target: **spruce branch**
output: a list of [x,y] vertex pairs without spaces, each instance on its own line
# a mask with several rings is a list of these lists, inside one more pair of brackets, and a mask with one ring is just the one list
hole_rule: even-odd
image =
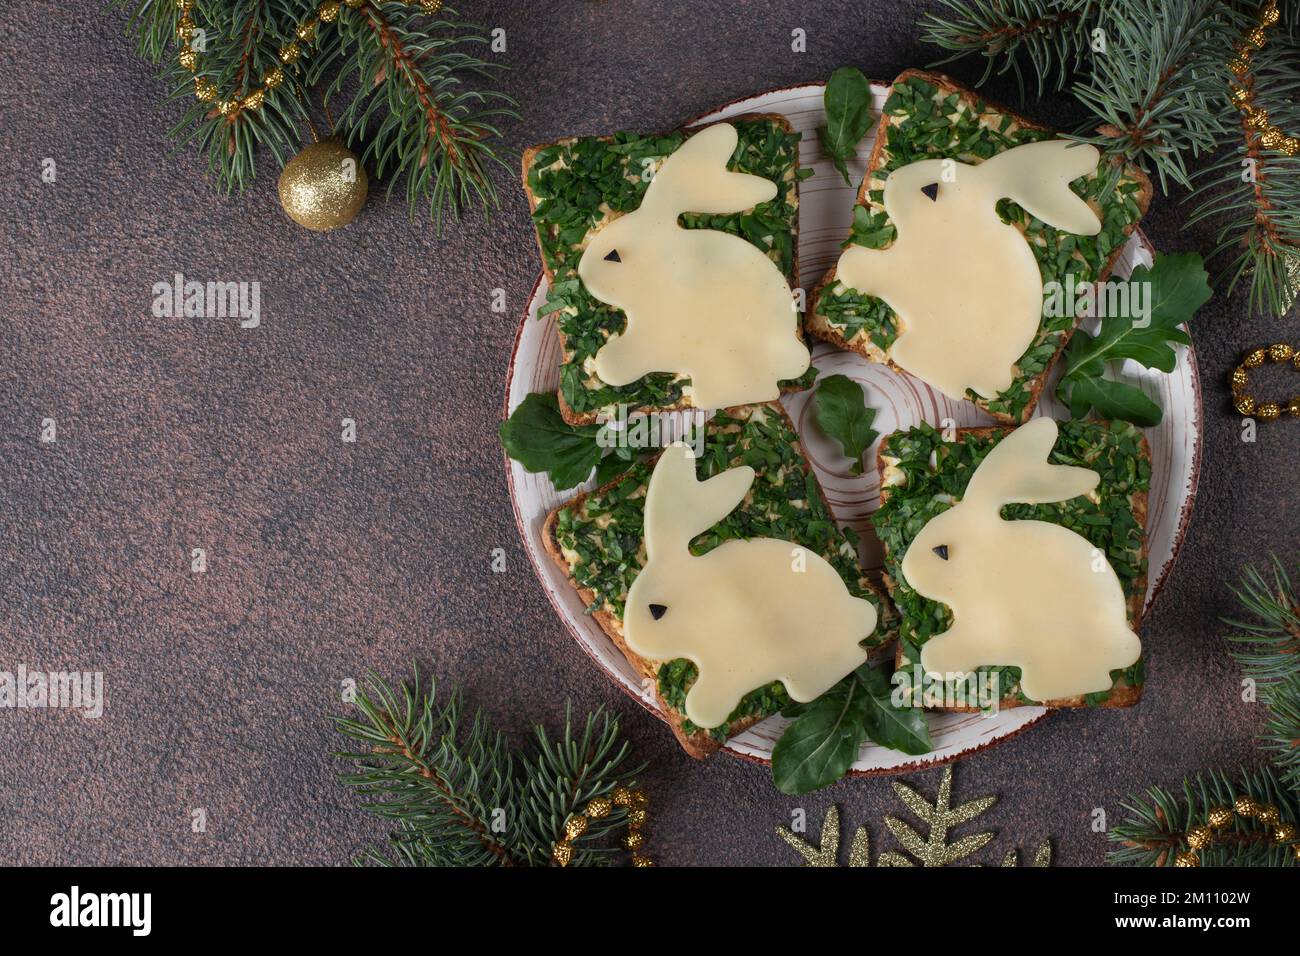
[[[1122,804],[1129,815],[1108,832],[1108,838],[1118,846],[1107,854],[1107,863],[1136,866],[1173,866],[1175,855],[1187,849],[1186,836],[1191,827],[1205,824],[1211,807],[1231,807],[1239,796],[1247,796],[1261,804],[1276,806],[1283,821],[1296,821],[1298,809],[1295,790],[1288,789],[1272,766],[1240,771],[1235,777],[1217,771],[1185,780],[1181,794],[1156,786]],[[1201,866],[1294,866],[1295,856],[1289,845],[1275,843],[1267,827],[1254,820],[1235,819],[1230,827],[1216,834],[1215,841],[1199,852]]]
[[[357,863],[389,866],[548,866],[553,844],[563,836],[567,820],[593,798],[607,796],[618,786],[628,786],[640,768],[628,767],[629,747],[621,738],[617,718],[600,709],[577,727],[567,707],[562,733],[554,740],[540,724],[535,728],[532,752],[521,756],[512,751],[503,735],[493,729],[479,710],[466,718],[463,697],[455,690],[438,704],[435,680],[423,681],[417,668],[413,680],[396,691],[372,673],[355,697],[360,719],[333,717],[338,731],[362,745],[362,749],[335,754],[354,765],[339,778],[364,799],[363,808],[393,823],[386,848],[367,851]],[[614,809],[605,817],[592,821],[574,847],[571,865],[601,865],[613,862],[614,851],[600,840],[627,822],[626,810]]]

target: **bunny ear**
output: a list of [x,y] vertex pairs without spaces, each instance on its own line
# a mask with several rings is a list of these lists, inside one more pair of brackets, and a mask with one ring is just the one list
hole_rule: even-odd
[[1095,170],[1101,154],[1094,146],[1065,140],[1046,140],[1017,147],[994,156],[977,168],[996,178],[996,185],[1009,184],[1006,189],[998,189],[999,196],[1012,199],[1037,218],[1055,228],[1081,235],[1097,235],[1101,229],[1101,222],[1090,207],[1069,188],[1070,182]]
[[726,214],[744,210],[776,197],[777,189],[774,183],[762,177],[728,171],[727,164],[736,148],[738,137],[734,125],[720,122],[689,137],[664,163],[655,175],[640,208],[650,208],[674,216],[687,212]]
[[652,474],[647,493],[645,512],[645,535],[648,557],[652,559],[657,551],[688,547],[691,538],[720,521],[742,501],[754,479],[754,470],[747,466],[736,467],[702,482],[696,481],[695,456],[684,443],[675,443],[664,451]]
[[1036,504],[1063,501],[1088,493],[1096,487],[1100,479],[1097,473],[1087,468],[1052,465],[1047,459],[1057,439],[1058,429],[1053,419],[1043,417],[1034,419],[1014,431],[993,448],[979,465],[966,490],[965,499],[981,501],[998,506],[1014,502]]

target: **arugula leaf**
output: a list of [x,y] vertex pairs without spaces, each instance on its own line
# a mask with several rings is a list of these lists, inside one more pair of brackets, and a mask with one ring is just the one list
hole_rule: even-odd
[[833,784],[848,772],[863,740],[869,739],[882,746],[913,755],[926,753],[933,749],[925,716],[921,708],[893,706],[892,686],[884,668],[865,663],[812,703],[789,706],[783,714],[794,719],[773,749],[772,762],[774,783],[780,791],[790,794],[802,794]]
[[579,485],[586,480],[600,461],[605,450],[596,442],[597,425],[575,426],[565,422],[560,413],[558,401],[554,393],[532,393],[516,408],[507,421],[500,425],[499,434],[507,454],[531,473],[547,472],[556,489],[563,490]]
[[855,461],[851,474],[861,474],[863,470],[862,456],[879,435],[872,427],[876,410],[866,406],[862,388],[855,382],[843,374],[834,374],[821,379],[813,398],[814,414],[818,426],[829,436],[838,441],[845,455]]
[[872,96],[869,82],[859,69],[851,67],[844,67],[835,71],[829,79],[824,94],[824,107],[828,125],[818,128],[818,136],[824,150],[848,185],[852,186],[846,162],[855,155],[857,146],[870,128],[872,120],[871,108]]
[[834,783],[847,773],[866,734],[865,725],[868,694],[864,686],[850,675],[814,701],[798,708],[798,715],[773,748],[772,761],[774,785],[784,794],[804,794]]
[[[1128,420],[1146,428],[1159,423],[1163,414],[1159,406],[1134,386],[1104,378],[1107,362],[1130,358],[1149,368],[1171,373],[1178,359],[1171,343],[1190,344],[1190,337],[1177,326],[1187,323],[1212,294],[1201,256],[1193,252],[1178,255],[1157,254],[1153,268],[1138,266],[1128,281],[1129,314],[1105,316],[1096,335],[1076,331],[1066,352],[1062,377],[1057,387],[1057,396],[1069,406],[1072,418],[1083,418],[1092,407],[1103,418]],[[1149,321],[1141,324],[1131,312],[1144,282],[1150,285]]]

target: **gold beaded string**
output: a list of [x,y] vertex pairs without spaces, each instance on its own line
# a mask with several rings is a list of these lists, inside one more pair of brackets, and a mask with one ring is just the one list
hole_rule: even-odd
[[587,831],[590,821],[606,817],[616,807],[627,809],[628,832],[621,841],[622,847],[632,853],[631,861],[633,866],[641,868],[654,866],[652,859],[641,852],[645,839],[644,827],[647,820],[648,795],[642,790],[633,790],[620,786],[615,788],[610,796],[593,798],[582,811],[569,817],[565,824],[565,836],[553,845],[551,859],[562,868],[570,863],[574,852],[573,841],[579,838]]
[[[261,85],[240,96],[220,97],[215,83],[204,77],[195,77],[194,94],[200,102],[215,102],[217,112],[232,122],[241,110],[257,110],[262,106],[266,92],[277,87],[284,81],[285,75],[282,66],[276,66],[262,77]],[[363,6],[371,0],[326,0],[292,30],[295,39],[278,50],[278,58],[283,66],[293,66],[303,54],[302,44],[309,44],[315,37],[320,24],[330,24],[336,21],[342,6],[355,9]],[[180,66],[193,73],[197,71],[199,63],[199,52],[189,44],[197,29],[191,15],[196,0],[174,0],[182,15],[176,26],[176,34],[181,45],[178,55]],[[403,0],[407,3],[418,4],[426,15],[436,14],[442,8],[443,0]]]
[[1257,348],[1247,353],[1242,362],[1231,374],[1230,381],[1235,408],[1242,416],[1253,416],[1264,422],[1276,421],[1284,412],[1300,419],[1300,394],[1285,403],[1270,401],[1259,403],[1246,391],[1249,386],[1249,370],[1258,369],[1268,360],[1277,363],[1291,363],[1295,371],[1300,371],[1300,352],[1284,342],[1266,347]]
[[1248,128],[1257,131],[1260,145],[1267,149],[1279,151],[1288,156],[1300,156],[1300,139],[1269,123],[1267,111],[1254,103],[1253,78],[1249,77],[1251,55],[1266,44],[1266,28],[1274,26],[1281,18],[1275,0],[1267,0],[1260,9],[1257,24],[1243,35],[1235,56],[1228,63],[1228,67],[1242,85],[1230,85],[1230,96],[1233,102],[1243,114],[1243,121]]
[[1297,830],[1294,824],[1280,821],[1280,813],[1276,807],[1270,804],[1261,804],[1246,795],[1236,799],[1232,807],[1220,806],[1211,808],[1207,815],[1207,823],[1193,828],[1184,836],[1189,849],[1175,855],[1174,862],[1176,867],[1200,867],[1199,853],[1221,837],[1222,831],[1233,822],[1234,816],[1244,819],[1255,819],[1264,826],[1268,837],[1277,845],[1289,844],[1296,861],[1300,863],[1300,842],[1296,842]]

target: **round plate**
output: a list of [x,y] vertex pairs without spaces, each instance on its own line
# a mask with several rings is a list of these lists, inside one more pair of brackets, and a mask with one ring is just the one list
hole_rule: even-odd
[[[1192,347],[1180,347],[1177,368],[1169,376],[1126,362],[1119,377],[1139,387],[1165,410],[1161,425],[1146,431],[1152,454],[1152,475],[1147,522],[1149,566],[1146,606],[1150,607],[1171,570],[1190,517],[1199,470],[1202,431],[1201,392]],[[752,112],[783,114],[802,135],[800,164],[816,172],[800,185],[799,272],[809,290],[837,260],[851,221],[855,192],[821,154],[815,130],[824,123],[823,83],[771,91],[735,102],[693,121],[689,126]],[[545,474],[530,474],[507,458],[508,482],[516,519],[530,559],[552,604],[578,642],[619,687],[662,718],[652,687],[642,680],[596,623],[543,546],[541,532],[547,512],[590,485],[557,494]],[[882,435],[926,421],[937,426],[949,418],[960,427],[992,424],[992,420],[971,403],[952,401],[913,378],[819,342],[811,355],[820,374],[844,373],[864,386],[868,404],[877,409],[874,426]],[[863,540],[863,566],[877,571],[881,565],[881,548],[868,520],[879,504],[879,482],[874,467],[859,476],[849,475],[850,462],[809,422],[812,390],[787,395],[782,400],[797,428],[831,506],[841,523],[851,525]],[[1019,707],[992,714],[931,714],[929,718],[934,751],[919,758],[865,743],[852,770],[863,775],[904,772],[953,760],[1016,734],[1048,715],[1042,707]],[[538,279],[518,331],[507,377],[505,411],[508,415],[530,392],[554,392],[558,386],[560,349],[554,318],[537,319],[548,288],[544,276]],[[741,757],[767,762],[788,721],[775,715],[728,741],[724,749]],[[1124,248],[1114,270],[1117,277],[1127,277],[1137,263],[1151,264],[1153,249],[1139,231]],[[1050,382],[1034,414],[1067,418]],[[860,183],[873,145],[870,137],[860,145],[849,174]],[[872,84],[877,116],[887,94],[885,85]],[[868,462],[875,460],[874,445],[865,455]]]

